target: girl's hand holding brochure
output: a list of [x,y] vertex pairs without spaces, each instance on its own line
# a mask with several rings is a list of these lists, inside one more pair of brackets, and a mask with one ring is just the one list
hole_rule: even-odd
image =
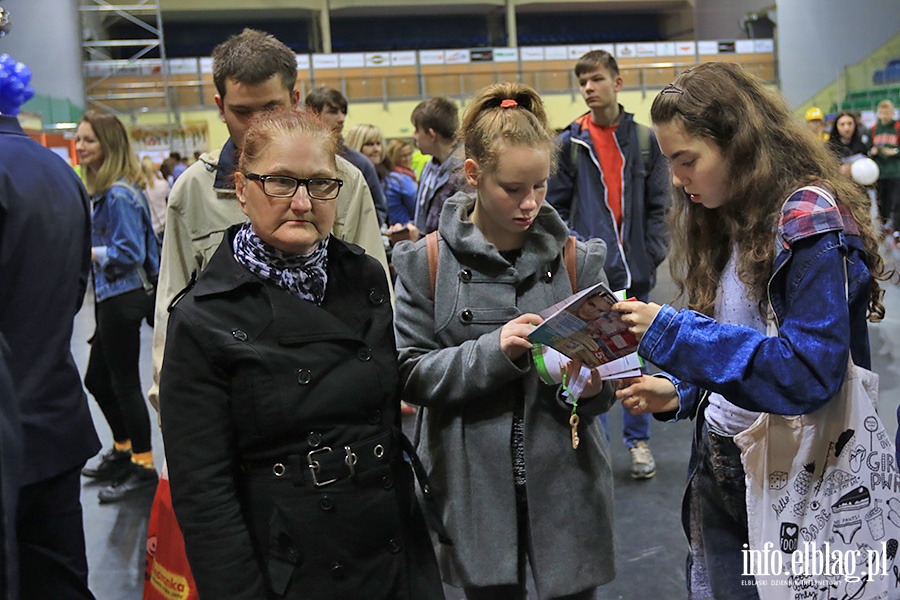
[[613,310],[624,313],[621,318],[622,322],[630,326],[628,330],[635,335],[640,340],[661,309],[661,306],[655,303],[646,303],[634,300],[619,302],[612,306]]
[[[594,396],[602,391],[604,383],[603,378],[596,368],[590,370],[589,379],[580,396],[587,398]],[[576,358],[569,361],[564,368],[566,374],[572,373],[576,374],[580,373],[584,364],[582,360]]]
[[532,342],[526,337],[534,330],[536,326],[543,322],[543,318],[539,315],[531,313],[525,313],[509,321],[501,328],[500,335],[500,340],[501,348],[510,360],[516,360],[532,348]]

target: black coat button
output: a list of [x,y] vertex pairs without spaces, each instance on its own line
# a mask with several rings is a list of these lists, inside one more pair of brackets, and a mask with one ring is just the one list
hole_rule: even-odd
[[541,280],[545,283],[549,283],[551,282],[553,278],[553,274],[552,272],[548,270],[543,274]]
[[246,341],[248,337],[247,333],[240,329],[236,329],[231,332],[234,338],[241,342]]
[[334,503],[333,499],[329,496],[324,496],[320,499],[319,503],[321,510],[328,512],[334,509]]
[[385,490],[389,490],[393,488],[393,480],[391,476],[384,476],[382,480],[382,485]]
[[377,306],[383,304],[386,300],[385,294],[376,288],[372,288],[369,293],[368,298],[371,303]]
[[470,270],[468,269],[464,269],[460,271],[458,275],[461,281],[465,282],[469,282],[472,278],[472,274]]
[[303,385],[307,385],[311,380],[311,371],[308,369],[297,369],[297,378],[298,384]]
[[382,420],[381,413],[380,409],[375,409],[369,414],[368,421],[369,424],[374,425],[380,424]]
[[357,353],[359,361],[365,362],[369,361],[372,357],[372,352],[370,348],[366,347],[367,348],[360,348]]
[[344,566],[337,562],[333,562],[331,566],[331,575],[333,579],[337,580],[341,580],[345,579],[347,575],[346,570]]
[[471,310],[465,309],[460,312],[459,318],[465,323],[469,323],[473,320],[474,316]]
[[316,432],[310,432],[308,435],[308,445],[312,448],[317,448],[321,445],[322,441],[322,437],[320,433]]
[[399,553],[402,549],[401,545],[396,539],[391,539],[388,544],[388,548],[390,553],[395,554]]

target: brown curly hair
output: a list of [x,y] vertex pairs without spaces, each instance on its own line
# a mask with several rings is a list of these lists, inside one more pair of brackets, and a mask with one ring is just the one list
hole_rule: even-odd
[[683,189],[675,189],[669,218],[672,241],[670,268],[680,297],[686,297],[689,308],[712,316],[719,281],[734,245],[738,247],[738,276],[749,287],[763,314],[767,304],[767,287],[776,253],[773,235],[777,227],[783,203],[792,192],[805,185],[816,184],[833,191],[837,202],[849,208],[859,227],[860,236],[867,254],[866,263],[874,278],[869,291],[869,321],[879,321],[885,316],[880,283],[891,275],[878,251],[879,242],[869,212],[870,202],[863,189],[840,172],[839,165],[824,144],[795,119],[781,95],[765,86],[762,81],[738,65],[726,63],[706,63],[682,73],[654,99],[651,109],[653,125],[676,124],[688,135],[713,140],[729,166],[730,197],[722,207],[714,211],[692,203]]

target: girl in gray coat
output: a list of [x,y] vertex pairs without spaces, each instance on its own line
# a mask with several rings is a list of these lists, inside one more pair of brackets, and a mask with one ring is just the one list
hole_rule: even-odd
[[[525,85],[506,83],[488,87],[475,98],[462,125],[466,157],[464,173],[475,194],[457,194],[445,204],[440,218],[436,285],[430,283],[426,240],[396,246],[393,260],[398,277],[396,288],[396,327],[404,399],[423,407],[418,416],[416,442],[453,544],[439,544],[438,556],[444,582],[464,588],[467,598],[500,600],[525,598],[525,562],[530,563],[540,598],[592,598],[597,587],[615,576],[612,524],[612,479],[607,444],[594,416],[607,410],[614,399],[613,389],[595,372],[577,404],[579,445],[574,450],[569,422],[572,411],[558,388],[541,383],[533,365],[527,336],[542,319],[536,313],[573,294],[563,254],[569,231],[552,207],[543,203],[547,182],[555,162],[553,140],[539,96]],[[605,244],[598,239],[575,245],[576,283],[581,290],[606,278],[603,271]],[[575,373],[582,365],[573,360],[568,370]]]

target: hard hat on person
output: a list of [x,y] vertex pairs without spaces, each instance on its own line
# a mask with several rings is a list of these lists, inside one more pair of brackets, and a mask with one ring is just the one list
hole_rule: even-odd
[[820,108],[816,107],[810,107],[806,112],[805,117],[806,121],[814,121],[818,120],[820,121],[824,121],[824,113]]

